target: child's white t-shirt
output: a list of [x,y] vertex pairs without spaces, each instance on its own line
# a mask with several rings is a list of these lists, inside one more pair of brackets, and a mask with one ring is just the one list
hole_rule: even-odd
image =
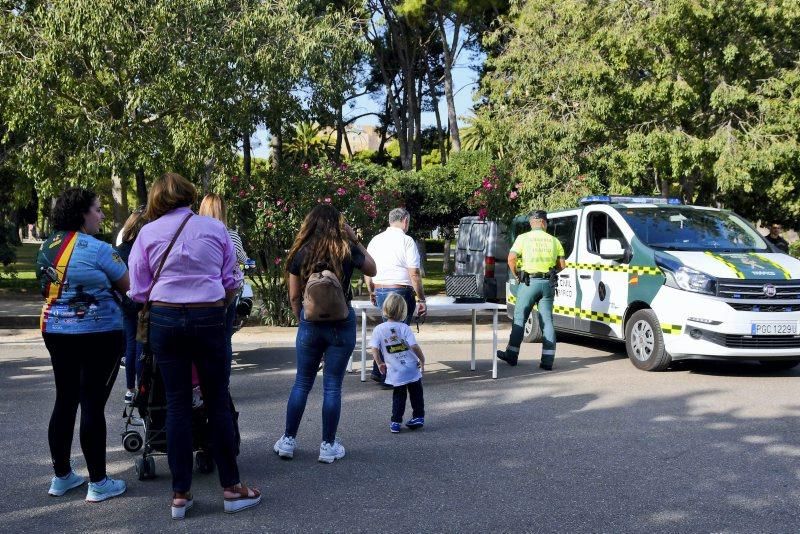
[[387,372],[385,383],[394,386],[400,386],[419,380],[422,376],[417,356],[410,348],[417,343],[415,337],[410,327],[404,323],[388,321],[375,326],[368,346],[381,350],[383,360],[387,365]]

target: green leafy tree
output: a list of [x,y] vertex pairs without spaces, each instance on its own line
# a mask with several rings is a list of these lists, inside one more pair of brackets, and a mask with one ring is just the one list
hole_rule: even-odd
[[794,95],[800,46],[797,3],[777,0],[674,0],[598,2],[534,0],[514,5],[508,19],[484,41],[490,54],[482,81],[478,120],[486,129],[485,145],[505,155],[523,185],[525,203],[554,207],[572,204],[577,196],[589,190],[674,195],[694,203],[731,205],[756,218],[782,210],[797,214],[798,111]]

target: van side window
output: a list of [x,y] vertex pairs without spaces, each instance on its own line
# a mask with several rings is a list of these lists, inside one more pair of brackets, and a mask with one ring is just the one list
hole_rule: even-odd
[[485,223],[473,223],[471,228],[469,240],[469,249],[472,251],[481,251],[485,249],[486,245],[486,240],[488,232],[488,225]]
[[593,212],[588,215],[587,224],[588,251],[599,255],[600,241],[603,239],[618,239],[624,248],[628,249],[628,243],[618,226],[606,213],[600,212]]
[[576,235],[578,217],[576,215],[553,218],[548,220],[548,232],[559,240],[564,248],[565,258],[569,257],[574,247],[575,233]]

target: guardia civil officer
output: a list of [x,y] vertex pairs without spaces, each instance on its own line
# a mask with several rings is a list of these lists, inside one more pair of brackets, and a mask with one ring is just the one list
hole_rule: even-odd
[[[543,333],[543,341],[540,368],[551,371],[555,355],[556,339],[552,315],[554,287],[551,283],[551,276],[565,268],[564,248],[557,238],[547,233],[547,213],[543,210],[537,210],[530,213],[529,220],[532,231],[517,236],[508,256],[508,264],[510,271],[518,280],[517,299],[509,342],[505,351],[498,351],[496,356],[512,366],[516,366],[524,333],[524,327],[534,305],[538,305],[539,318]],[[516,266],[521,258],[521,272]]]

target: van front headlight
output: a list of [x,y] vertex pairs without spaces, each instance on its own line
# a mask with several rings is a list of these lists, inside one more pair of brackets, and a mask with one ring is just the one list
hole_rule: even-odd
[[716,279],[704,273],[685,266],[680,266],[673,270],[662,268],[666,278],[665,285],[687,291],[712,295],[716,295]]

